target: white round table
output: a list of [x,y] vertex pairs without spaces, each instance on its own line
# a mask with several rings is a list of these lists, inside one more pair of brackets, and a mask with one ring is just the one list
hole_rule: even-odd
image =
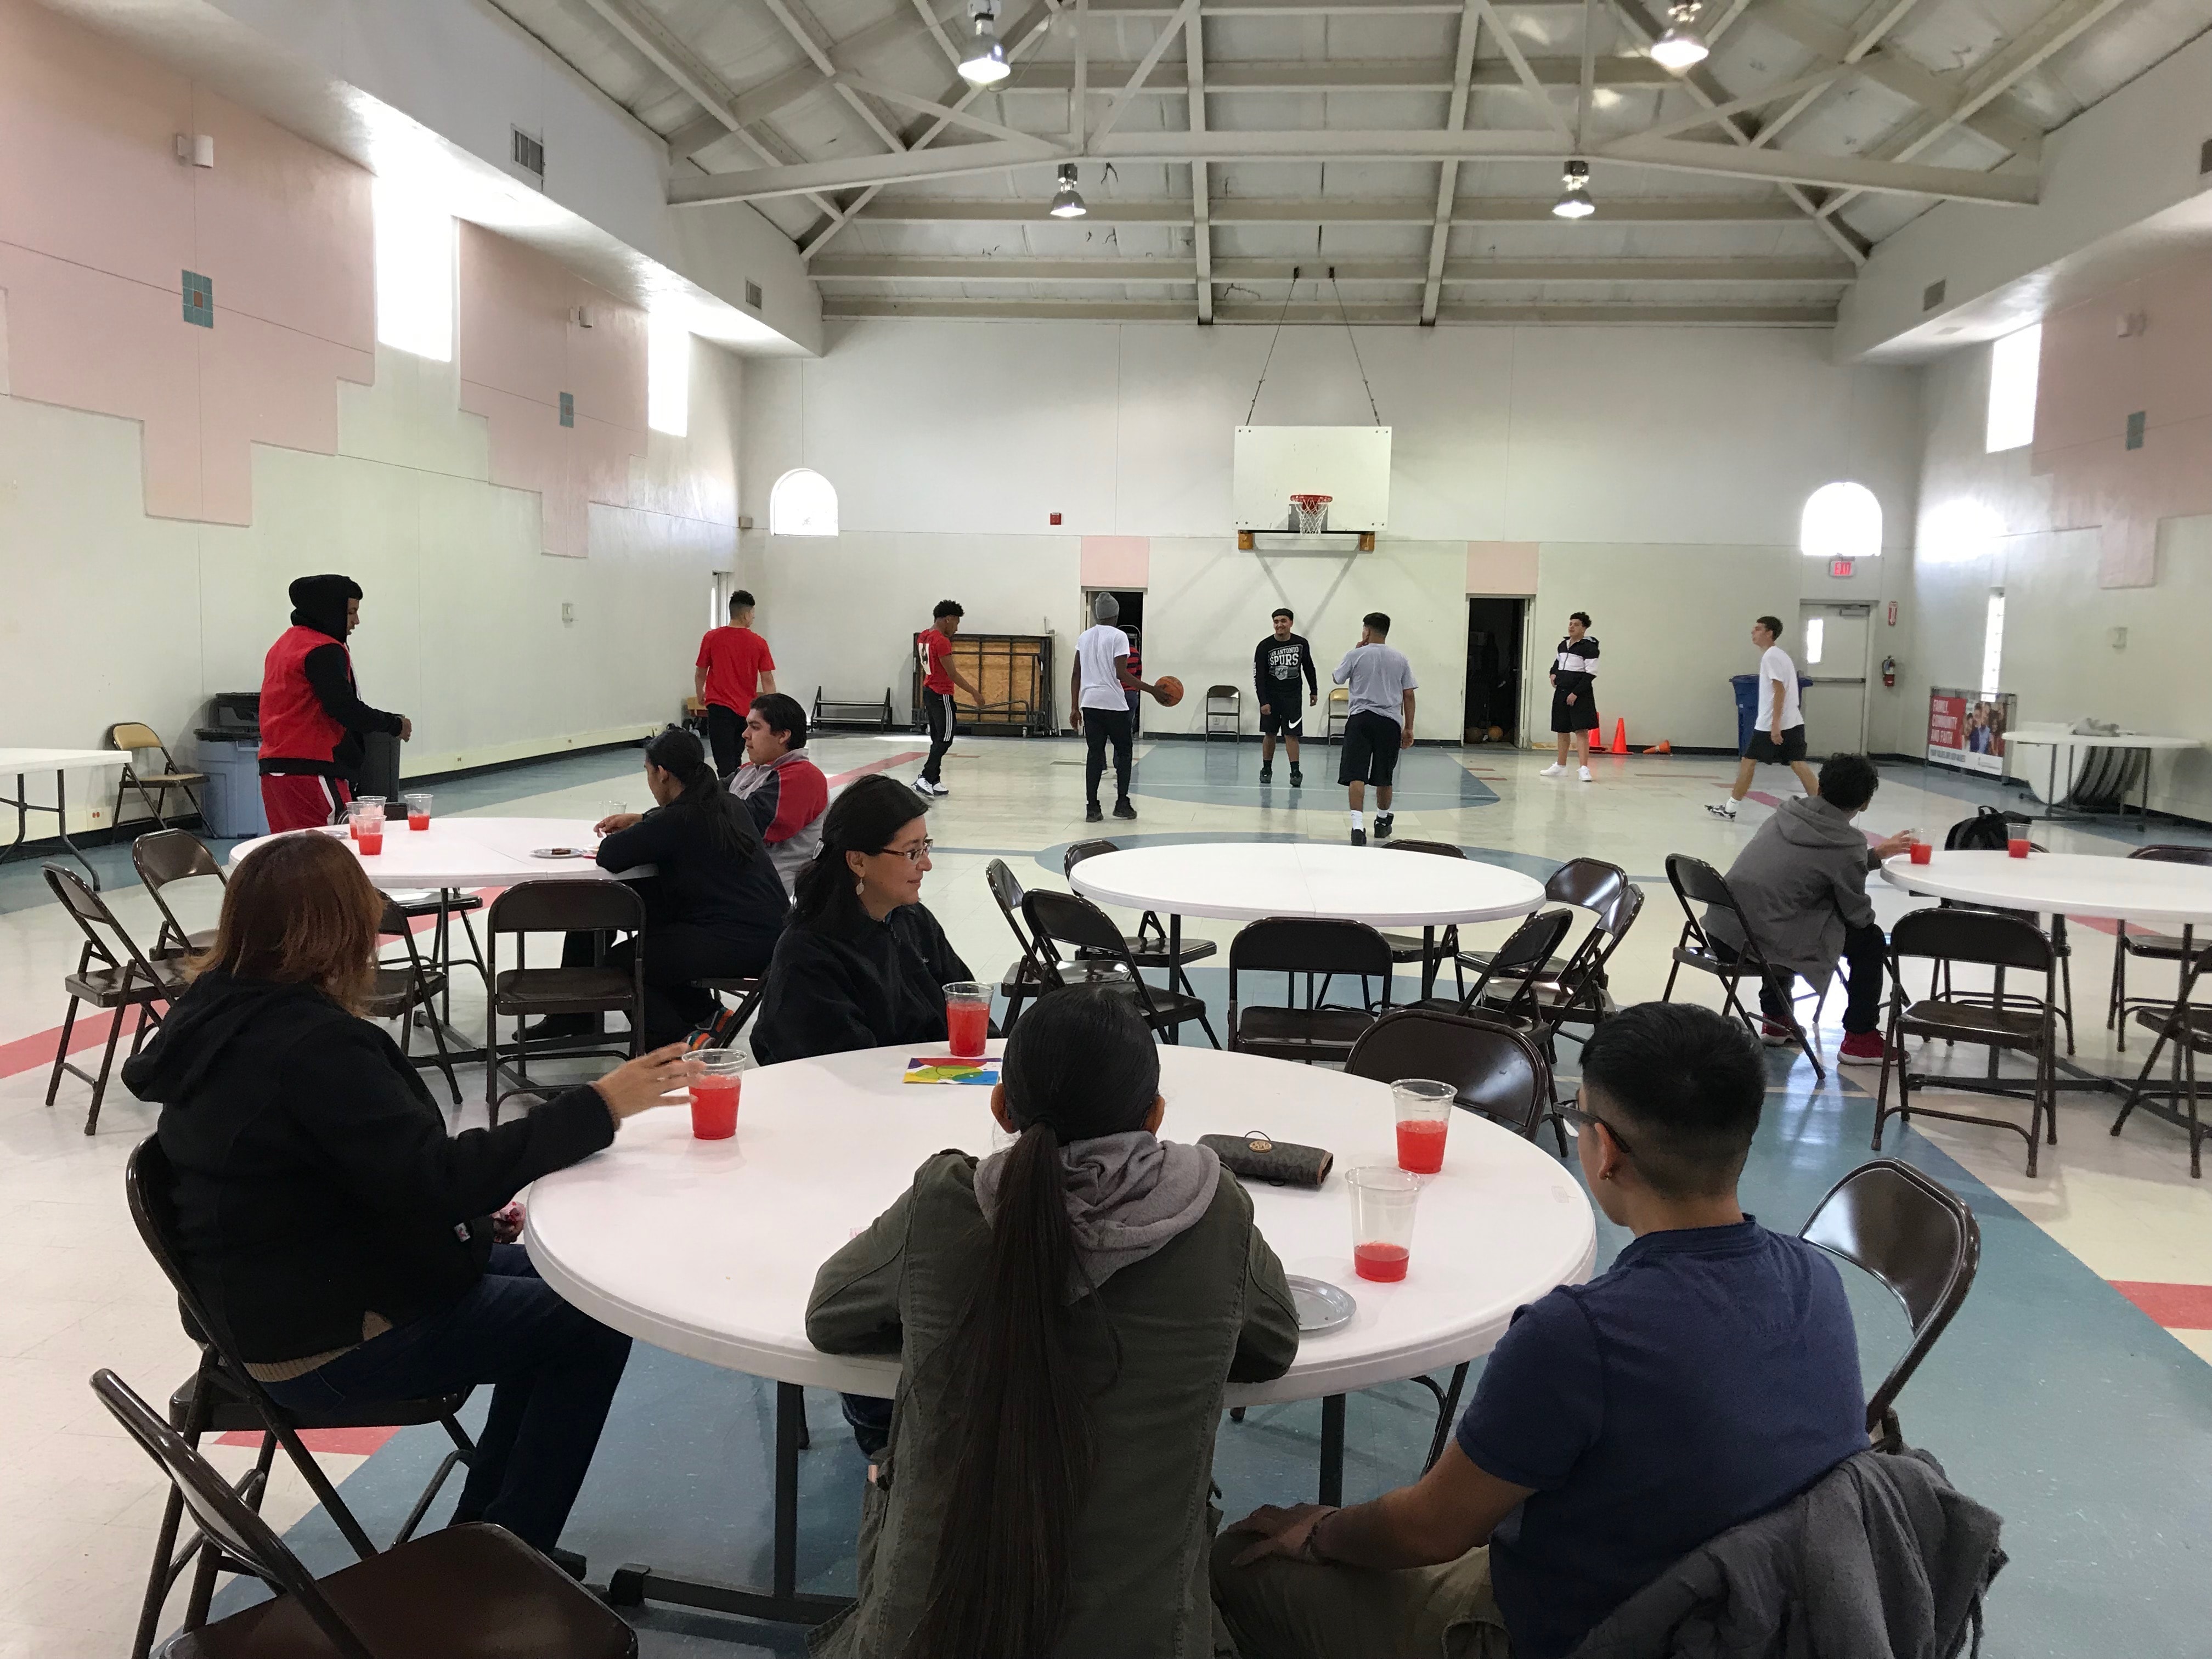
[[1997,851],[1938,851],[1926,866],[1912,866],[1907,855],[1894,856],[1883,865],[1884,879],[1905,891],[1963,902],[2027,911],[2158,925],[2203,927],[2212,924],[2212,867],[2092,854],[2034,853],[2022,860]]
[[1067,877],[1074,891],[1097,902],[1183,915],[1243,921],[1274,917],[1335,918],[1384,927],[1436,927],[1510,918],[1532,913],[1543,902],[1543,886],[1528,875],[1480,860],[1393,854],[1387,844],[1363,848],[1322,842],[1220,842],[1152,846],[1103,854],[1080,861]]
[[[2007,746],[2047,747],[2051,751],[2041,798],[2050,817],[2073,792],[2081,772],[2087,767],[2089,750],[2109,750],[2130,751],[2141,756],[2139,811],[2147,824],[2151,751],[2193,750],[2205,746],[2199,738],[2143,733],[2075,733],[2062,726],[2018,726],[2004,734]],[[2125,782],[2122,782],[2120,812],[2125,814]],[[2033,790],[2032,775],[2024,766],[2021,775]],[[2074,808],[2088,816],[2094,809]]]
[[[602,870],[590,854],[598,844],[592,821],[495,817],[434,817],[427,830],[410,830],[403,813],[387,817],[382,852],[360,860],[373,884],[384,892],[509,886],[527,879],[605,880],[652,874],[649,865],[617,873]],[[271,836],[240,842],[230,856],[233,867],[277,836]],[[535,849],[572,846],[586,852],[582,858],[544,859],[532,856]],[[287,831],[346,836],[343,829]]]

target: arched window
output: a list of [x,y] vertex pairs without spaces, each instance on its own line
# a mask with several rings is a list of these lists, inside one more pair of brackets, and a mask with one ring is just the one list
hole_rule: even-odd
[[1837,482],[1822,486],[1807,500],[1801,521],[1801,548],[1805,556],[1826,559],[1878,558],[1881,550],[1882,518],[1879,501],[1869,489],[1857,483]]
[[782,536],[836,536],[839,531],[836,491],[826,478],[811,470],[800,468],[785,473],[772,488],[769,503],[769,533]]

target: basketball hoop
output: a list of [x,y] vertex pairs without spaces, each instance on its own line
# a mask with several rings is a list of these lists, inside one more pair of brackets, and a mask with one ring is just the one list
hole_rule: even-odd
[[1324,494],[1294,494],[1290,498],[1292,508],[1291,527],[1298,534],[1315,534],[1323,532],[1327,527],[1328,508],[1334,497]]

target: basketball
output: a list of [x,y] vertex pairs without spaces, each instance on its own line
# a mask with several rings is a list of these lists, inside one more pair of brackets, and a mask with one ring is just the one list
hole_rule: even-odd
[[1156,682],[1156,698],[1164,707],[1173,707],[1181,702],[1184,694],[1184,689],[1179,678],[1172,676],[1164,676]]

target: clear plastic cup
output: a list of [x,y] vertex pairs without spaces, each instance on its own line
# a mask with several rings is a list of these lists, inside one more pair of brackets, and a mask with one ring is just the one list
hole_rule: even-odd
[[2015,859],[2027,859],[2032,849],[2029,839],[2024,836],[2012,836],[2008,840],[2008,852],[2009,856]]
[[972,981],[956,981],[945,985],[949,1051],[954,1058],[975,1059],[983,1056],[988,1036],[988,1024],[993,991],[989,985]]
[[1355,1272],[1360,1278],[1383,1282],[1402,1280],[1407,1274],[1416,1206],[1422,1183],[1417,1176],[1394,1167],[1375,1165],[1353,1168],[1346,1176],[1352,1208],[1352,1249]]
[[599,803],[599,815],[595,823],[603,822],[609,817],[627,813],[629,810],[625,802],[620,799],[606,799]]
[[1450,1114],[1457,1091],[1449,1084],[1431,1079],[1404,1079],[1391,1085],[1396,1121],[1399,1169],[1415,1174],[1435,1174],[1441,1170],[1445,1151]]
[[1934,848],[1932,843],[1917,837],[1908,844],[1910,862],[1915,866],[1925,866],[1931,863]]
[[704,1049],[693,1055],[703,1063],[704,1072],[690,1084],[694,1138],[703,1139],[721,1139],[734,1137],[741,1088],[741,1075],[744,1067],[743,1056],[732,1049]]
[[358,841],[361,829],[361,803],[349,800],[340,810],[339,817],[350,840]]
[[410,830],[413,831],[427,831],[430,825],[433,798],[429,792],[407,793],[403,798]]
[[355,821],[357,830],[359,852],[364,857],[381,854],[385,830],[384,805],[381,798],[368,797],[356,803]]

